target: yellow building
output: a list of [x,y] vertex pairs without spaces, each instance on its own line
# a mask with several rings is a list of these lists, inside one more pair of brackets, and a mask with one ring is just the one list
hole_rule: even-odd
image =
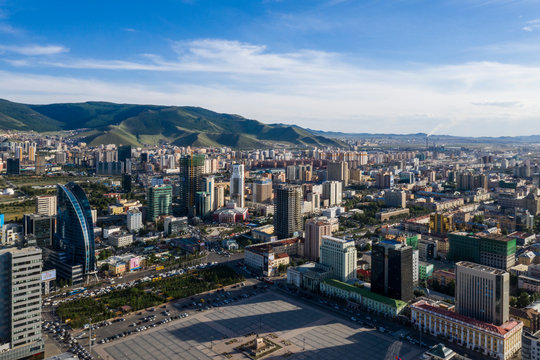
[[122,262],[115,262],[117,263],[109,264],[109,271],[113,273],[114,275],[118,275],[122,274],[126,272],[126,263]]
[[436,213],[430,215],[429,226],[431,233],[441,234],[445,234],[449,232],[454,230],[453,215],[449,214]]
[[499,326],[487,323],[458,314],[451,309],[449,304],[443,304],[424,300],[420,300],[410,306],[411,312],[411,320],[416,328],[420,328],[426,333],[436,336],[441,336],[446,338],[450,341],[482,353],[487,356],[502,360],[507,360],[517,353],[521,348],[521,340],[523,325],[521,321],[512,319],[505,323]]
[[109,215],[119,215],[124,213],[124,207],[121,205],[109,205]]

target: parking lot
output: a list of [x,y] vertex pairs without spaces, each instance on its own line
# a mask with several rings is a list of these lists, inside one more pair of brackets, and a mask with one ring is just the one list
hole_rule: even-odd
[[[257,334],[271,338],[280,348],[266,358],[278,359],[286,357],[292,359],[393,359],[397,356],[407,359],[417,358],[422,352],[421,348],[399,340],[389,335],[337,317],[331,313],[311,306],[272,290],[268,290],[245,299],[237,296],[238,300],[202,311],[189,310],[192,314],[178,320],[96,346],[94,350],[102,359],[201,359],[224,358],[223,354],[232,359],[246,359],[247,355],[235,350],[237,346]],[[185,311],[181,304],[176,311]]]

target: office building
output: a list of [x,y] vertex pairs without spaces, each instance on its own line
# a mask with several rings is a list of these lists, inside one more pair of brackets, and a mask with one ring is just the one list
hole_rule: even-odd
[[205,157],[202,155],[186,155],[180,159],[180,203],[181,201],[180,213],[190,217],[195,216],[196,208],[196,193],[202,191],[202,181],[201,181],[204,168]]
[[69,265],[82,265],[84,275],[88,275],[96,271],[94,229],[90,205],[87,197],[82,188],[76,184],[71,182],[65,185],[57,185],[58,206],[57,223],[57,231],[56,235],[57,247],[66,252],[68,259]]
[[164,218],[164,232],[165,236],[175,236],[179,234],[188,230],[188,217],[177,217],[169,216]]
[[115,247],[117,248],[129,246],[133,243],[133,235],[129,233],[123,232],[118,231],[110,234],[107,240],[110,245]]
[[371,268],[371,290],[376,293],[387,296],[391,298],[407,301],[413,299],[413,248],[398,241],[390,240],[383,240],[372,247]]
[[260,203],[270,203],[272,200],[273,190],[272,185],[272,181],[269,179],[264,179],[260,180],[256,180],[253,182],[252,195],[253,202]]
[[343,161],[339,162],[329,162],[327,166],[327,180],[332,181],[338,181],[342,182],[343,186],[347,186],[349,179],[349,171],[347,162]]
[[274,217],[274,227],[276,236],[280,239],[289,238],[298,235],[303,229],[302,206],[302,190],[301,186],[295,185],[283,185],[276,189]]
[[388,190],[384,192],[384,202],[386,206],[398,208],[405,208],[406,206],[406,195],[405,191],[395,190]]
[[473,263],[462,261],[456,264],[456,294],[455,299],[457,312],[462,315],[474,318],[484,322],[500,325],[508,321],[509,317],[509,273],[499,269]]
[[515,265],[516,239],[503,235],[498,234],[482,233],[472,234],[464,232],[455,232],[448,234],[449,242],[449,248],[448,259],[456,262],[461,261],[468,261],[505,270]]
[[33,234],[37,246],[41,248],[46,247],[52,247],[53,243],[54,235],[56,231],[56,217],[37,214],[25,214],[23,218],[24,236],[26,237]]
[[328,206],[340,205],[342,201],[342,182],[338,181],[325,181],[322,185],[322,200],[328,200]]
[[123,174],[122,179],[122,191],[125,193],[130,193],[132,190],[132,178],[131,174]]
[[131,160],[132,153],[132,149],[131,145],[122,145],[118,147],[117,155],[119,163],[120,162],[126,163],[126,160]]
[[41,301],[42,251],[38,248],[29,247],[17,249],[13,248],[0,250],[0,315],[0,359],[4,360],[29,359],[39,359],[44,357],[44,345],[41,330]]
[[523,331],[522,338],[521,360],[540,360],[540,330],[533,333],[527,331]]
[[9,175],[20,175],[20,159],[18,159],[8,158],[7,161],[6,174]]
[[201,191],[203,192],[197,192],[196,195],[196,211],[195,215],[201,218],[207,218],[211,213],[212,196],[207,192]]
[[130,232],[136,232],[143,228],[142,213],[139,209],[135,208],[134,208],[127,210],[126,217],[126,223],[127,227]]
[[148,188],[147,211],[147,221],[155,221],[158,216],[165,215],[170,215],[172,211],[172,187],[169,185],[162,185]]
[[332,272],[332,278],[344,282],[349,280],[356,279],[357,259],[357,253],[354,240],[347,240],[323,235],[320,250],[320,263],[329,267]]
[[305,234],[304,253],[304,257],[314,261],[318,261],[320,254],[320,248],[322,244],[322,237],[332,235],[332,226],[329,221],[321,219],[309,219],[305,225]]
[[450,342],[479,352],[486,358],[491,357],[500,360],[509,360],[519,352],[522,344],[522,335],[523,325],[522,321],[511,320],[499,326],[465,316],[456,312],[450,304],[442,302],[438,303],[428,300],[420,300],[410,306],[411,314],[411,321],[417,329],[423,332],[446,339]]
[[225,204],[225,198],[224,193],[225,195],[225,190],[223,186],[217,186],[215,187],[214,200],[214,207],[217,209],[222,208]]
[[209,196],[210,200],[210,211],[213,211],[217,209],[215,202],[215,176],[211,175],[212,176],[205,176],[202,180],[203,184],[202,185],[202,191],[207,193]]
[[367,311],[394,318],[401,314],[407,307],[407,303],[403,301],[394,299],[378,294],[371,292],[367,287],[359,287],[333,279],[326,279],[320,283],[320,290],[322,294],[332,298],[338,298],[347,302],[347,307],[352,310]]
[[55,216],[57,213],[57,197],[55,196],[37,196],[36,199],[36,214],[47,216]]
[[244,198],[244,188],[245,184],[244,173],[244,164],[232,164],[232,172],[230,182],[230,199],[237,204],[237,207],[243,208],[245,199]]

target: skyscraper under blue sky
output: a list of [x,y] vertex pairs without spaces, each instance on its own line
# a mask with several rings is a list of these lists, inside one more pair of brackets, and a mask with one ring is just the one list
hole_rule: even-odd
[[73,182],[63,185],[57,184],[57,204],[58,208],[57,223],[57,232],[56,234],[59,247],[68,254],[68,258],[72,265],[82,265],[84,274],[90,273],[96,270],[95,261],[95,242],[93,225],[90,205],[87,197],[83,189],[78,185]]

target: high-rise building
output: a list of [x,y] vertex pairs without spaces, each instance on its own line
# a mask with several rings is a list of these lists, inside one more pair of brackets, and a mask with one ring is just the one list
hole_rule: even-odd
[[515,265],[516,239],[508,236],[497,234],[490,234],[478,233],[473,235],[465,232],[454,232],[449,234],[448,233],[449,245],[448,259],[456,262],[461,261],[468,261],[505,270],[507,270]]
[[342,182],[338,181],[326,181],[323,183],[322,200],[328,200],[328,206],[333,206],[341,204],[342,200]]
[[202,191],[196,193],[196,211],[195,215],[201,218],[205,218],[209,216],[211,212],[211,210],[212,196],[207,192]]
[[318,261],[320,254],[320,249],[322,242],[323,236],[332,236],[332,225],[327,220],[319,219],[311,219],[306,222],[305,227],[305,236],[304,253],[304,257],[314,261]]
[[340,162],[329,162],[327,166],[327,180],[332,181],[341,181],[344,186],[348,186],[349,176],[349,171],[347,162],[342,161]]
[[375,186],[378,188],[383,189],[392,188],[394,185],[394,175],[390,173],[388,173],[378,172],[375,176]]
[[221,208],[225,205],[224,194],[225,194],[225,190],[223,186],[217,186],[215,187],[214,206],[216,209]]
[[372,247],[371,291],[392,298],[407,301],[413,299],[413,276],[412,272],[413,264],[413,248],[395,240],[383,240]]
[[165,215],[170,215],[172,212],[172,187],[169,185],[161,185],[148,188],[147,211],[147,221],[155,221],[158,216]]
[[130,193],[132,190],[132,178],[131,174],[123,174],[122,179],[122,189],[124,193]]
[[11,248],[0,250],[0,315],[0,359],[12,360],[19,359],[44,359],[44,345],[41,330],[41,289],[42,255],[41,249],[30,247],[17,249]]
[[298,234],[303,229],[302,208],[302,190],[301,186],[295,185],[283,185],[276,190],[274,209],[274,227],[276,236],[280,239],[292,237]]
[[37,154],[35,158],[35,174],[37,175],[44,174],[46,170],[46,163],[45,158],[43,155]]
[[329,266],[332,272],[332,278],[345,282],[356,278],[357,262],[357,252],[354,240],[346,240],[328,236],[323,236],[320,251],[320,263]]
[[37,196],[36,199],[36,214],[48,216],[55,216],[57,213],[57,197],[55,196]]
[[125,163],[127,161],[125,160],[130,160],[132,155],[132,149],[131,145],[123,145],[118,147],[118,161],[121,162]]
[[186,155],[180,159],[180,203],[181,201],[180,213],[189,216],[194,216],[196,209],[196,193],[202,191],[202,182],[201,180],[204,169],[204,165],[205,157],[202,155]]
[[202,182],[203,182],[202,187],[203,191],[209,194],[210,198],[210,211],[213,211],[217,209],[216,205],[215,204],[215,176],[211,175],[203,177]]
[[509,275],[506,271],[482,265],[469,262],[461,261],[456,264],[456,284],[455,295],[456,309],[459,314],[477,319],[484,322],[500,325],[509,320],[509,293],[510,279]]
[[92,211],[87,197],[82,188],[73,182],[64,185],[57,185],[57,191],[58,201],[56,239],[58,247],[67,254],[67,259],[70,265],[82,265],[83,275],[88,275],[96,271],[94,228],[92,218]]
[[259,203],[270,203],[272,200],[272,193],[273,195],[272,186],[272,181],[269,179],[262,179],[260,180],[256,180],[253,182],[252,197],[254,202]]
[[244,164],[232,164],[232,171],[230,183],[230,199],[237,204],[237,208],[238,207],[244,208]]
[[56,216],[51,216],[36,214],[25,214],[23,218],[24,230],[24,236],[33,235],[38,247],[52,247],[55,232],[56,224]]
[[462,172],[457,174],[456,179],[457,190],[473,190],[478,188],[482,188],[487,190],[488,186],[487,176],[484,174],[473,174],[469,172]]
[[127,227],[130,232],[135,232],[143,228],[142,215],[142,214],[140,210],[136,208],[132,208],[127,211],[126,216],[126,221]]
[[28,152],[28,157],[29,161],[34,162],[36,157],[36,151],[37,149],[35,144],[30,146],[29,145]]
[[20,159],[7,158],[7,164],[6,171],[7,175],[19,175],[20,173]]

